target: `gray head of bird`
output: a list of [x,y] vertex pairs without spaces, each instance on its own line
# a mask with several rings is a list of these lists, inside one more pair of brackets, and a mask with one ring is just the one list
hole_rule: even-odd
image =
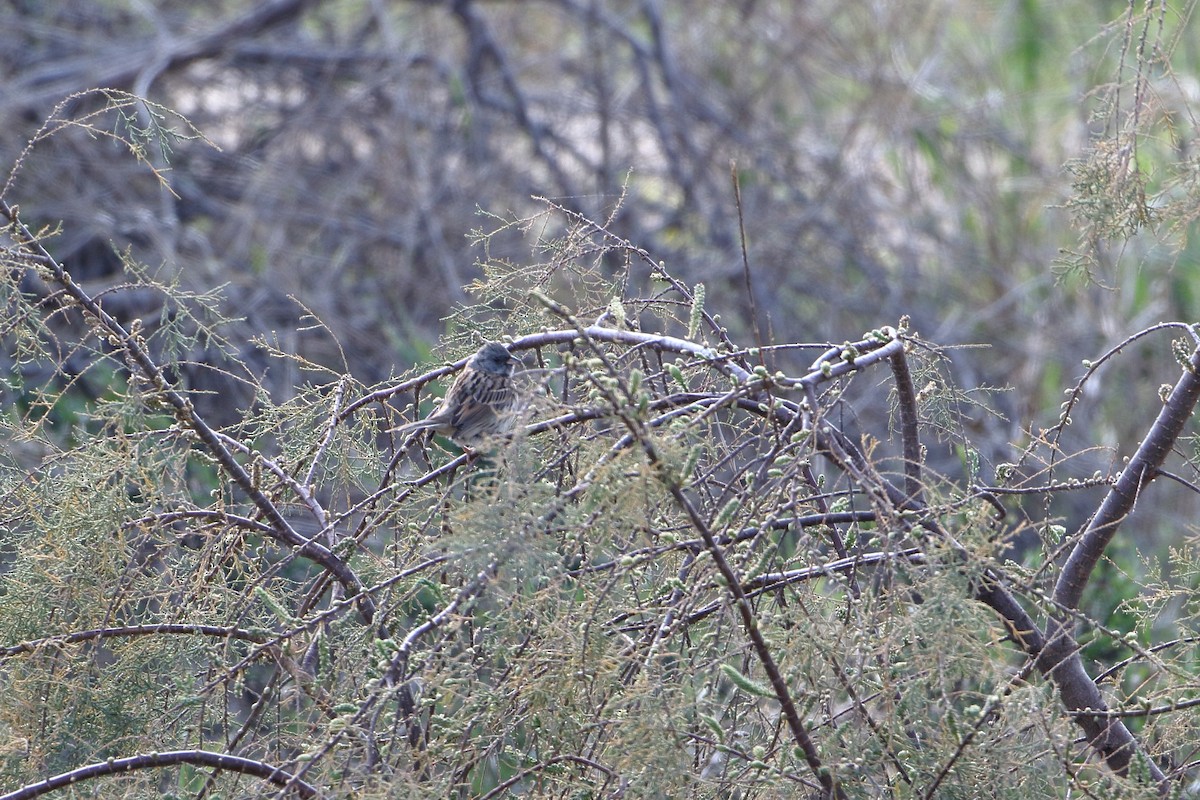
[[469,366],[475,369],[499,375],[510,375],[514,371],[516,359],[503,344],[496,342],[490,342],[483,345],[470,360]]

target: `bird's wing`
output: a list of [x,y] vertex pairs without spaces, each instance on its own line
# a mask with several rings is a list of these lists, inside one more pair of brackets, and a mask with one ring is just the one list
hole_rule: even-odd
[[510,381],[493,385],[479,391],[477,396],[473,399],[479,403],[490,407],[497,412],[502,412],[512,407],[516,398],[516,391]]
[[456,410],[452,422],[453,429],[460,431],[474,430],[481,426],[486,428],[490,420],[497,416],[497,409],[487,403],[472,399],[460,403]]

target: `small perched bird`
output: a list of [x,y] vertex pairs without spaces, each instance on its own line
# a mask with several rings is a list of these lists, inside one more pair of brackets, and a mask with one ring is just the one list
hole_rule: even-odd
[[506,433],[514,423],[518,400],[513,378],[515,358],[504,345],[496,342],[490,342],[483,345],[468,362],[439,405],[427,418],[398,427],[394,431],[401,433],[430,429],[447,436],[459,445],[468,446],[490,436]]

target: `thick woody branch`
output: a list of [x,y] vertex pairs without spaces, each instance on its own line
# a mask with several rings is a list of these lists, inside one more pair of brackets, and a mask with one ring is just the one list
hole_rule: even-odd
[[[1075,720],[1085,732],[1089,741],[1113,769],[1122,774],[1127,772],[1137,751],[1136,743],[1126,726],[1107,713],[1108,707],[1099,689],[1086,672],[1071,630],[1070,612],[1077,608],[1095,567],[1123,521],[1133,510],[1142,491],[1156,477],[1200,398],[1200,347],[1193,351],[1184,370],[1146,436],[1080,535],[1056,583],[1053,599],[1062,612],[1049,621],[1047,633],[1047,644],[1038,657],[1038,667],[1054,681],[1068,710],[1076,713]],[[1147,759],[1147,766],[1162,794],[1170,790],[1167,780],[1157,765]]]

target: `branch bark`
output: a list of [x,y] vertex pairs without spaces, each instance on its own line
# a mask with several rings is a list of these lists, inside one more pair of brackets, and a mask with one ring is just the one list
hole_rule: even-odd
[[[1055,683],[1066,707],[1073,712],[1093,711],[1098,713],[1077,713],[1075,718],[1091,744],[1114,770],[1122,775],[1128,771],[1137,749],[1136,742],[1126,726],[1118,720],[1107,715],[1108,706],[1095,683],[1087,674],[1071,629],[1073,617],[1096,565],[1121,524],[1133,510],[1142,491],[1156,477],[1200,399],[1200,347],[1196,347],[1146,437],[1079,536],[1057,581],[1053,599],[1059,610],[1048,622],[1045,647],[1038,656],[1038,668]],[[1148,768],[1162,795],[1169,791],[1169,783],[1159,767],[1146,758]]]

